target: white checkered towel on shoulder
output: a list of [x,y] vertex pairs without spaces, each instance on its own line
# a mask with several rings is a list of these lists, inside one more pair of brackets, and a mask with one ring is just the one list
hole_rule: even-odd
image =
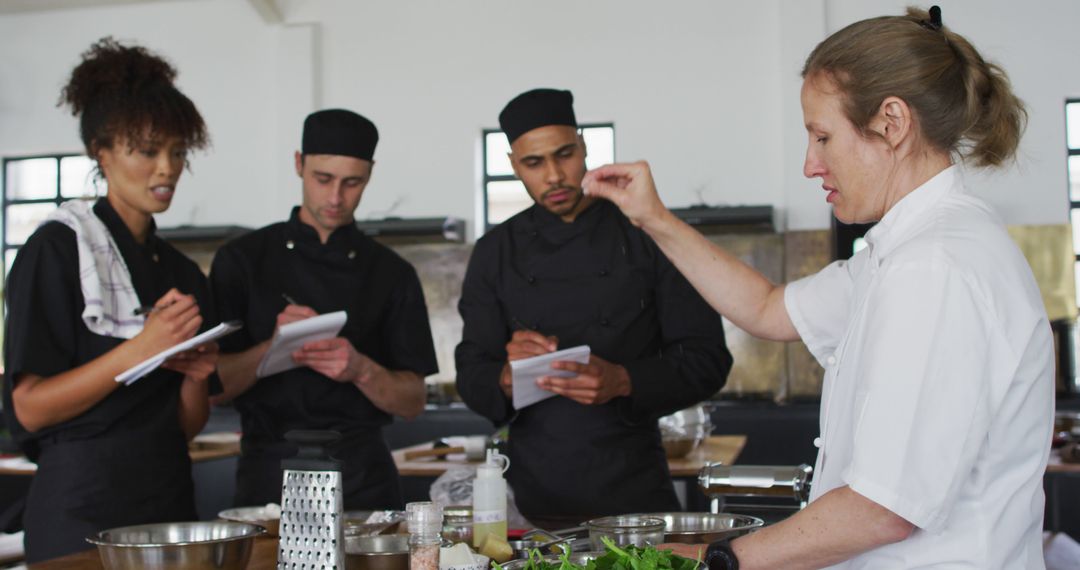
[[134,314],[140,303],[132,283],[130,274],[114,240],[105,225],[92,211],[92,202],[83,200],[71,200],[64,203],[49,215],[45,222],[57,221],[73,229],[76,235],[80,281],[85,303],[82,319],[90,331],[99,335],[130,339],[143,330],[145,318]]

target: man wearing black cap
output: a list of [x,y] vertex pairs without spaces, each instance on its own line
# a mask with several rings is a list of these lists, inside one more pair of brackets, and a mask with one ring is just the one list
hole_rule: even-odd
[[[655,512],[679,510],[656,419],[709,397],[721,388],[733,361],[725,346],[721,321],[652,242],[609,202],[584,195],[581,184],[585,171],[586,147],[578,130],[570,92],[539,88],[517,96],[500,114],[500,122],[511,143],[510,162],[536,204],[495,228],[477,242],[468,267],[459,308],[464,321],[463,340],[456,350],[457,388],[468,406],[499,425],[510,423],[508,476],[521,512],[533,520],[576,522],[590,516],[637,512]],[[553,365],[574,375],[570,378],[543,377],[538,384],[559,396],[515,410],[509,362],[583,344],[592,348],[588,365],[566,362]]]
[[[395,466],[380,431],[396,415],[412,418],[422,412],[425,399],[424,376],[438,371],[423,293],[414,268],[387,248],[360,233],[352,218],[370,178],[378,132],[365,117],[346,110],[325,110],[309,114],[304,124],[302,151],[295,154],[296,170],[303,187],[302,204],[294,209],[289,220],[256,230],[223,246],[214,258],[210,279],[220,318],[244,320],[245,328],[222,341],[219,371],[225,390],[224,399],[233,399],[242,417],[243,441],[237,476],[236,505],[257,505],[281,500],[281,460],[296,452],[284,439],[285,432],[295,429],[336,430],[343,436],[331,454],[344,462],[344,501],[347,509],[399,509],[403,505]],[[307,343],[292,356],[299,368],[257,379],[256,370],[279,326],[339,309],[347,312],[347,321],[337,338]]]

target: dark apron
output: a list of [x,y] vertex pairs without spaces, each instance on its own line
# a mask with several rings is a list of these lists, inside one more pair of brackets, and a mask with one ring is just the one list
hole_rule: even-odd
[[92,548],[85,538],[97,532],[121,526],[153,523],[197,520],[190,460],[182,433],[178,431],[169,434],[138,433],[79,441],[44,444],[38,459],[38,469],[31,482],[24,519],[26,560],[32,563]]
[[[332,447],[329,455],[343,462],[343,497],[345,510],[399,510],[403,508],[403,501],[396,467],[389,450],[381,436],[381,431],[376,430],[374,434],[359,438],[353,437]],[[242,455],[238,462],[235,506],[252,506],[281,502],[282,472],[281,461],[296,455],[296,447],[289,443],[271,443],[253,442],[244,440],[242,444]]]
[[520,512],[532,521],[562,519],[572,524],[597,516],[646,512],[681,511],[656,423],[634,426],[619,422],[614,404],[599,406],[583,406],[564,398],[551,398],[523,410],[511,425],[507,456],[511,461],[507,476]]

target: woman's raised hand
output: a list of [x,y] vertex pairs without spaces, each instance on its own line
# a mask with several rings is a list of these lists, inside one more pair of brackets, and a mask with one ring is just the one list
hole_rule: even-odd
[[582,185],[586,194],[603,198],[613,202],[630,220],[636,226],[645,229],[661,219],[666,210],[658,195],[648,162],[643,161],[631,163],[609,164],[590,171],[584,177]]

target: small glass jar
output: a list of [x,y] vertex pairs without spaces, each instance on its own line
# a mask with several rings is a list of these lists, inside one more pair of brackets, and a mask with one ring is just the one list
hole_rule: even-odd
[[443,511],[443,517],[442,538],[453,543],[464,542],[471,545],[473,538],[473,510],[471,506],[448,506]]
[[409,570],[439,570],[439,551],[442,541],[440,534],[442,529],[443,519],[441,508],[436,504],[429,502],[414,502],[406,505],[406,519],[409,532]]

